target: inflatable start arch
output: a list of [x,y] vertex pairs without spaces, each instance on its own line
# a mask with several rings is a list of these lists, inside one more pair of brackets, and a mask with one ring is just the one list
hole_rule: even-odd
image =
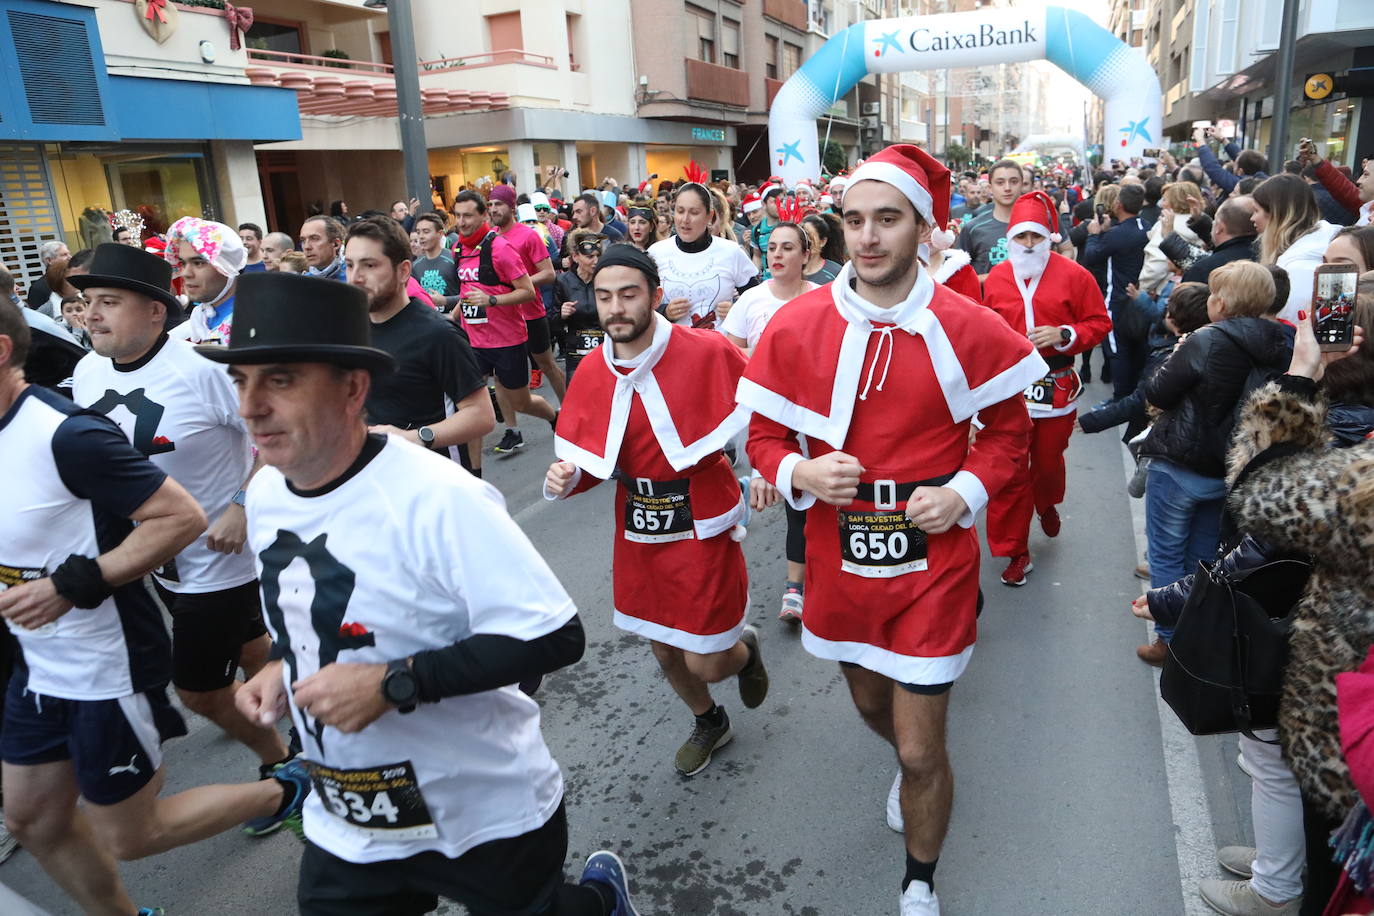
[[827,41],[781,88],[770,110],[769,129],[772,170],[790,184],[801,178],[817,178],[820,173],[816,120],[845,95],[867,74],[969,67],[1041,59],[1054,63],[1105,101],[1103,151],[1107,159],[1142,157],[1144,149],[1162,144],[1162,99],[1159,79],[1144,56],[1081,13],[1060,6],[1016,7],[958,13],[868,21],[850,26]]

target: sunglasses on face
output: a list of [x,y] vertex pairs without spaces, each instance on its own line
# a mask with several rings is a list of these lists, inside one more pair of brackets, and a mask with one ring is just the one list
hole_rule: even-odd
[[535,208],[537,212],[552,212],[552,208],[547,206],[536,206]]

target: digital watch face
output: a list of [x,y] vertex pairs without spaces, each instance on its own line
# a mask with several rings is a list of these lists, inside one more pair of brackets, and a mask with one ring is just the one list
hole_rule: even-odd
[[1356,297],[1358,274],[1354,270],[1347,272],[1317,273],[1314,303],[1314,323],[1315,335],[1319,344],[1333,344],[1350,343],[1353,339],[1353,313]]

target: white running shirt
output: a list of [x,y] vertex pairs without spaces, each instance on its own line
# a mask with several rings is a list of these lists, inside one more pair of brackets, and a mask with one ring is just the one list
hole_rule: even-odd
[[[744,340],[750,350],[756,347],[765,327],[777,311],[792,300],[784,300],[775,297],[771,289],[771,281],[767,281],[745,291],[734,304],[720,328],[722,332]],[[814,283],[804,282],[800,295],[817,288]]]
[[693,319],[710,313],[720,301],[734,298],[738,287],[744,286],[759,272],[737,243],[714,235],[709,246],[701,252],[683,252],[673,237],[651,245],[648,251],[658,267],[665,303],[675,299],[686,299],[692,304],[688,313],[676,323],[692,327]]
[[[254,477],[248,496],[249,540],[258,561],[266,623],[274,639],[274,657],[282,657],[286,688],[330,663],[383,663],[482,634],[501,634],[528,641],[559,629],[575,615],[575,606],[550,569],[509,515],[498,491],[447,459],[393,436],[369,462],[324,490],[299,496],[276,468],[265,467]],[[309,761],[337,770],[395,773],[411,765],[432,826],[401,830],[389,825],[403,799],[339,795],[341,807],[313,791],[303,809],[307,839],[334,855],[355,863],[400,859],[431,850],[453,858],[484,842],[521,835],[546,823],[562,799],[562,777],[541,736],[539,705],[512,686],[420,705],[411,714],[389,711],[359,733],[345,734],[289,707]],[[352,822],[334,811],[354,811]]]

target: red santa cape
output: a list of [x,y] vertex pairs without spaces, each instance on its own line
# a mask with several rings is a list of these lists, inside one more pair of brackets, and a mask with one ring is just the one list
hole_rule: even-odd
[[[734,390],[745,365],[744,354],[716,332],[679,327],[656,315],[653,342],[639,358],[618,364],[608,342],[581,362],[564,402],[555,437],[556,456],[579,467],[567,495],[585,490],[614,475],[618,480],[616,503],[617,534],[612,552],[616,626],[694,653],[712,653],[732,647],[742,631],[748,607],[748,583],[743,551],[730,534],[745,512],[739,486],[721,449],[748,423],[749,410],[734,404]],[[692,517],[690,532],[671,539],[635,539],[623,528],[631,487],[681,481],[688,482],[687,498]]]
[[978,276],[971,266],[971,258],[969,254],[959,249],[949,249],[944,251],[941,264],[931,272],[934,281],[977,302],[982,301],[982,288]]
[[[1045,363],[1027,341],[989,311],[936,283],[922,270],[907,300],[890,309],[877,309],[851,289],[852,265],[847,265],[832,284],[797,298],[770,321],[738,387],[737,400],[754,411],[748,449],[755,468],[775,483],[794,508],[807,509],[807,613],[803,621],[805,647],[818,657],[854,663],[904,683],[937,684],[955,680],[967,665],[975,638],[979,546],[972,518],[1011,477],[1025,448],[1031,426],[1020,396],[1026,386],[1046,373]],[[886,577],[871,577],[843,568],[838,510],[792,489],[791,474],[803,457],[800,433],[811,458],[839,448],[858,459],[866,469],[861,479],[868,486],[939,481],[960,494],[969,509],[951,531],[929,536],[925,568]],[[987,423],[971,450],[967,432],[974,413]],[[856,501],[844,509],[862,513],[883,509],[876,502]]]

